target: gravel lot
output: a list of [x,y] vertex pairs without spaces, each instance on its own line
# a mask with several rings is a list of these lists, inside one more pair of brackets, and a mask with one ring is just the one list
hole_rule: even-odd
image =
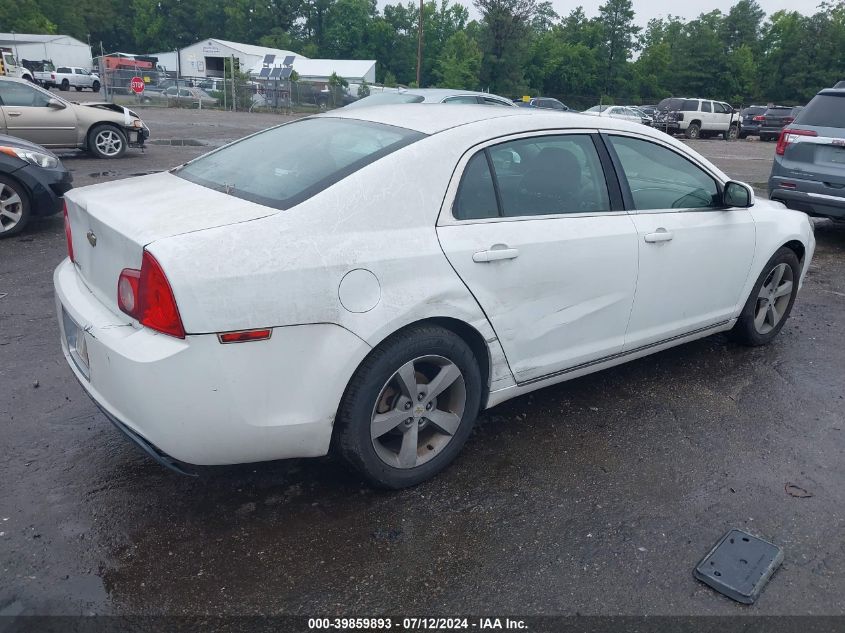
[[[719,335],[514,400],[484,414],[458,462],[435,480],[405,492],[387,493],[368,490],[330,458],[211,469],[195,480],[165,471],[122,438],[81,391],[60,353],[50,273],[66,253],[61,218],[51,218],[0,244],[0,556],[0,613],[224,614],[393,615],[508,614],[845,614],[845,468],[845,427],[842,377],[845,373],[845,229],[823,222],[817,225],[818,252],[792,316],[776,343],[764,349],[738,349]],[[151,109],[142,111],[156,139],[194,139],[204,146],[153,145],[110,163],[72,152],[62,156],[79,186],[169,168],[226,141],[285,120],[281,116]],[[693,566],[729,527],[745,528],[784,547],[785,561],[755,606],[744,608],[692,579]],[[774,144],[710,140],[691,143],[730,174],[764,189]],[[786,493],[790,483],[813,495],[802,499]]]

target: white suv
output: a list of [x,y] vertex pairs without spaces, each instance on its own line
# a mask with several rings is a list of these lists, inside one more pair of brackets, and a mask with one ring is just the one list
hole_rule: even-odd
[[669,133],[683,132],[687,138],[692,139],[704,138],[711,136],[720,135],[727,139],[733,139],[737,137],[739,125],[739,118],[730,105],[726,103],[704,99],[672,98],[663,99],[658,105],[654,126]]

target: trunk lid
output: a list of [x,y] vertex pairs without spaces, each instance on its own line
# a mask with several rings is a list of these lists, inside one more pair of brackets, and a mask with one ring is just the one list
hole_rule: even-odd
[[71,190],[65,197],[72,235],[76,267],[89,289],[109,308],[119,314],[116,294],[119,275],[124,268],[140,268],[143,250],[146,245],[167,237],[258,219],[279,212],[274,209],[227,195],[165,172]]

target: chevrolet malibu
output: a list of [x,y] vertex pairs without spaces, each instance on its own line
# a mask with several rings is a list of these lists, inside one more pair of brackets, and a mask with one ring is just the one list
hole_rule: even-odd
[[807,215],[755,197],[749,186],[731,180],[707,160],[663,133],[620,120],[529,109],[413,104],[343,110],[282,125],[240,140],[168,172],[72,190],[66,196],[67,257],[54,273],[62,349],[75,376],[112,422],[156,459],[174,469],[337,453],[373,485],[397,489],[427,480],[452,462],[467,439],[478,413],[510,398],[718,332],[750,346],[770,343],[785,325],[816,244]]

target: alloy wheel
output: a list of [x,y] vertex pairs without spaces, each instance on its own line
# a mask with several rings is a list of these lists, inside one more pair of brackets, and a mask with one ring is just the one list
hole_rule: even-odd
[[789,305],[794,283],[794,275],[792,267],[785,263],[781,263],[774,267],[767,276],[758,294],[755,311],[754,325],[756,330],[759,334],[766,334],[772,331],[782,320]]
[[123,141],[118,133],[112,130],[103,130],[96,135],[95,140],[95,144],[99,152],[105,156],[110,157],[118,155],[122,151]]
[[385,463],[396,468],[407,469],[416,467],[434,458],[449,444],[462,421],[467,398],[465,380],[460,370],[453,362],[442,356],[429,355],[416,358],[404,364],[390,377],[381,390],[372,412],[370,426],[371,439],[377,455]]
[[19,194],[12,188],[0,182],[0,233],[8,232],[15,228],[21,220],[23,216],[23,202]]

